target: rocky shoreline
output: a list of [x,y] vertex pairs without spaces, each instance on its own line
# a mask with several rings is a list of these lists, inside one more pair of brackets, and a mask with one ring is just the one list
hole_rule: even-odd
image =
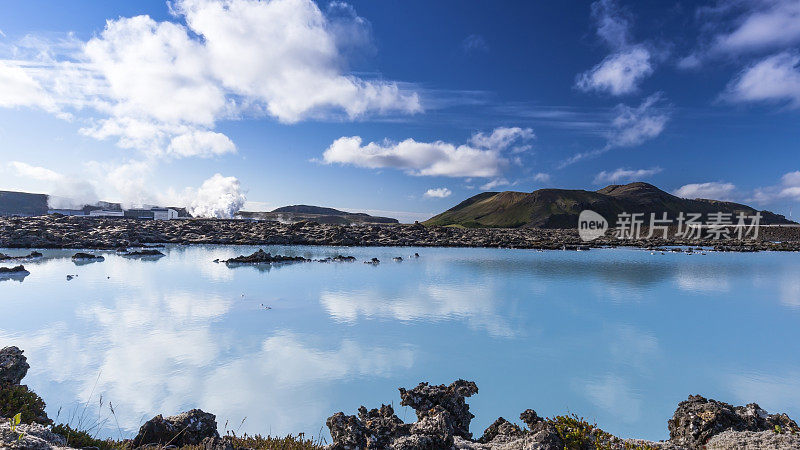
[[590,242],[582,242],[576,230],[523,228],[462,228],[415,225],[356,225],[348,226],[325,224],[308,221],[289,224],[265,221],[202,219],[159,221],[73,217],[51,215],[32,217],[0,217],[0,248],[44,248],[111,249],[142,246],[148,244],[289,245],[364,246],[473,247],[574,250],[613,246],[627,246],[645,248],[658,248],[666,246],[695,246],[712,247],[720,251],[800,251],[800,227],[763,227],[757,240],[707,240],[701,241],[676,238],[665,239],[657,238],[620,241],[608,235]]
[[[519,415],[524,428],[500,417],[476,439],[470,431],[470,422],[474,418],[465,399],[479,393],[475,382],[458,380],[448,385],[432,385],[423,382],[411,389],[399,388],[401,404],[416,410],[417,422],[405,424],[388,404],[369,410],[361,405],[356,415],[334,414],[325,421],[333,442],[327,446],[300,439],[288,447],[284,443],[272,445],[270,438],[257,438],[243,443],[243,438],[233,435],[219,436],[215,415],[196,409],[167,417],[157,415],[143,424],[134,439],[119,441],[101,441],[63,425],[54,425],[44,412],[45,402],[21,382],[30,367],[22,350],[16,347],[5,347],[0,353],[0,447],[13,449],[140,448],[173,448],[214,450],[275,449],[281,448],[343,450],[528,450],[657,449],[672,450],[729,449],[800,449],[800,426],[785,414],[770,414],[754,403],[743,406],[736,406],[695,395],[680,403],[668,424],[670,439],[663,441],[618,438],[574,415],[543,418],[530,408]],[[8,420],[21,412],[21,424],[15,425]]]

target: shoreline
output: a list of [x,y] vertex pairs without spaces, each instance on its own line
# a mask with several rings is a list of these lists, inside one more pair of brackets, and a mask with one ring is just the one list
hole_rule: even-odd
[[196,409],[165,417],[160,414],[143,423],[133,439],[99,439],[71,424],[57,424],[46,415],[44,399],[21,383],[30,367],[21,349],[11,346],[0,350],[0,447],[41,450],[86,448],[109,449],[161,448],[219,450],[269,449],[326,450],[412,450],[419,449],[442,450],[512,450],[535,449],[543,450],[640,449],[686,450],[756,448],[800,448],[800,426],[786,414],[771,414],[754,403],[739,407],[693,394],[679,404],[667,423],[670,438],[662,441],[615,437],[573,413],[549,418],[540,417],[533,409],[527,409],[518,416],[522,427],[499,416],[479,437],[469,430],[473,416],[466,399],[479,393],[477,383],[460,379],[448,385],[433,385],[423,382],[410,389],[399,388],[400,405],[412,407],[416,414],[416,422],[406,423],[396,415],[391,404],[372,409],[361,406],[354,416],[339,412],[328,417],[324,424],[329,428],[332,444],[324,445],[323,439],[309,440],[302,435],[279,438],[230,434],[220,436],[215,414]]
[[678,238],[657,238],[629,240],[618,240],[608,234],[590,242],[583,242],[574,229],[502,228],[463,228],[414,225],[335,225],[304,221],[291,224],[275,222],[220,219],[193,219],[164,221],[45,216],[31,217],[0,217],[0,248],[86,249],[105,250],[161,244],[196,245],[295,245],[357,247],[439,247],[462,248],[498,248],[544,250],[587,250],[592,248],[627,247],[658,250],[663,247],[702,247],[722,251],[748,252],[761,251],[800,251],[800,227],[762,227],[758,240],[693,240]]

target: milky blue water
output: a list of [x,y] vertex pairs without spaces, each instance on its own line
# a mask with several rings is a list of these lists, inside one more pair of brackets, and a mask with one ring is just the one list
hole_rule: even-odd
[[[32,367],[24,381],[46,400],[50,416],[90,424],[99,418],[103,436],[130,437],[142,422],[158,413],[171,414],[195,407],[217,414],[220,429],[279,434],[303,432],[316,437],[328,416],[340,410],[353,415],[360,404],[370,407],[393,402],[400,417],[412,422],[414,411],[399,405],[398,386],[413,387],[421,380],[444,384],[460,378],[476,381],[481,392],[468,401],[475,416],[471,430],[478,435],[499,415],[515,421],[522,410],[533,407],[542,417],[574,411],[619,436],[661,439],[668,437],[666,422],[679,402],[695,392],[732,403],[759,402],[763,408],[800,417],[800,253],[758,253],[658,254],[632,249],[606,249],[581,252],[481,249],[264,247],[274,253],[319,258],[340,253],[357,256],[357,263],[304,263],[268,268],[247,267],[229,268],[212,260],[251,253],[259,247],[199,246],[165,248],[167,256],[156,261],[128,259],[105,251],[106,261],[78,266],[69,259],[73,251],[46,250],[44,259],[23,263],[32,273],[23,280],[0,280],[0,344],[23,347]],[[378,267],[361,263],[374,256],[383,261]],[[28,251],[0,249],[2,253],[20,255]],[[392,262],[392,256],[404,256],[404,262]]]

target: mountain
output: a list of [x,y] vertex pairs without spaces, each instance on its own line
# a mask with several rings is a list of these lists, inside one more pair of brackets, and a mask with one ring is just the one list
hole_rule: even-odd
[[[596,191],[553,189],[541,189],[530,193],[516,192],[485,192],[472,197],[450,209],[424,222],[425,225],[458,225],[468,227],[506,227],[577,228],[578,216],[583,209],[590,209],[605,217],[613,227],[619,213],[644,213],[645,220],[649,221],[650,213],[655,213],[658,218],[666,212],[669,218],[676,218],[679,212],[703,214],[703,220],[707,220],[707,214],[715,212],[754,215],[758,211],[746,205],[729,202],[705,199],[684,199],[670,194],[648,183],[638,182],[625,185],[611,185]],[[794,224],[783,216],[762,210],[761,224]]]
[[275,209],[270,212],[261,212],[239,211],[236,217],[265,220],[271,220],[291,223],[306,220],[312,220],[319,223],[349,225],[362,223],[385,224],[396,224],[400,222],[397,219],[370,215],[365,213],[351,213],[331,208],[307,205],[293,205]]
[[8,191],[0,191],[0,215],[12,215],[31,216],[48,214],[48,199],[47,195]]

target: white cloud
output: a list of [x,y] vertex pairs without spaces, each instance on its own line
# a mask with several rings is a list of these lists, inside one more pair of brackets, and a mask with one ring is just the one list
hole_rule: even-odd
[[592,68],[576,77],[575,86],[579,89],[586,92],[604,92],[617,96],[636,92],[640,83],[654,71],[651,51],[645,45],[632,43],[630,35],[630,20],[619,7],[614,0],[598,0],[592,4],[592,15],[596,23],[598,36],[614,51]]
[[611,121],[609,130],[606,134],[607,141],[604,147],[576,154],[566,159],[559,164],[559,169],[580,161],[596,157],[605,153],[613,148],[637,146],[660,135],[663,131],[669,119],[669,113],[659,105],[663,97],[660,92],[647,97],[638,107],[632,107],[622,104],[617,105],[613,111],[614,116]]
[[800,54],[792,52],[784,52],[768,57],[746,68],[729,84],[726,93],[722,96],[730,101],[741,102],[787,102],[792,108],[800,108]]
[[27,73],[24,67],[13,61],[4,60],[0,60],[0,107],[10,108],[13,107],[40,107],[49,111],[53,111],[55,106],[52,100],[37,81]]
[[550,182],[551,178],[552,177],[548,174],[539,172],[541,173],[536,173],[533,177],[534,181],[542,183],[546,183]]
[[613,95],[620,95],[632,93],[638,90],[639,83],[645,78],[653,73],[650,51],[640,45],[624,51],[610,55],[590,70],[579,75],[576,80],[576,86],[583,91],[590,91],[607,92]]
[[531,129],[507,128],[496,128],[491,134],[476,133],[470,139],[470,144],[457,145],[441,141],[427,142],[418,142],[410,138],[400,142],[385,141],[381,143],[372,142],[362,146],[362,138],[358,136],[338,138],[323,154],[323,162],[327,164],[347,164],[367,168],[394,168],[404,170],[410,174],[419,176],[478,177],[493,177],[499,175],[510,162],[503,154],[513,143],[524,142],[534,138]]
[[613,48],[620,48],[626,46],[630,40],[629,32],[630,26],[630,21],[620,9],[614,0],[600,0],[595,2],[591,6],[593,19],[596,21],[596,31],[599,37]]
[[220,174],[216,174],[205,181],[197,191],[189,207],[189,212],[194,216],[200,217],[221,218],[232,218],[235,213],[244,205],[246,198],[242,192],[239,181],[234,177],[224,177]]
[[792,45],[800,41],[800,3],[796,0],[753,0],[742,3],[748,7],[744,14],[737,19],[737,24],[733,30],[716,36],[713,46],[716,51],[735,53],[758,50],[767,48]]
[[620,104],[615,109],[616,115],[612,122],[612,131],[609,135],[609,147],[621,147],[636,146],[661,134],[669,118],[668,114],[657,107],[657,103],[661,100],[661,94],[657,93],[648,97],[637,107],[631,107]]
[[432,198],[444,198],[449,197],[452,193],[451,189],[445,188],[433,188],[427,190],[424,194],[425,197]]
[[753,201],[760,203],[769,203],[779,199],[785,199],[800,200],[800,171],[795,171],[784,174],[781,178],[781,182],[777,185],[759,188],[755,190]]
[[637,181],[649,177],[663,171],[658,167],[648,169],[631,169],[619,168],[613,171],[602,171],[595,176],[594,184],[604,184],[608,183],[613,184],[623,181],[628,182]]
[[88,181],[62,174],[47,168],[35,166],[19,161],[13,161],[8,163],[18,176],[44,182],[48,187],[45,192],[49,195],[48,206],[52,208],[79,208],[86,204],[93,204],[99,200],[93,184]]
[[682,186],[674,192],[676,196],[689,199],[701,198],[719,200],[730,200],[732,197],[736,188],[735,184],[722,182],[708,182],[704,183],[699,183],[689,184]]
[[120,147],[141,149],[148,155],[181,157],[214,155],[232,152],[235,148],[228,138],[212,131],[218,120],[267,115],[287,124],[310,118],[341,116],[354,119],[367,114],[397,112],[405,114],[422,111],[418,95],[395,82],[361,78],[348,73],[346,51],[369,33],[358,33],[369,24],[355,14],[327,17],[312,0],[179,0],[171,4],[175,21],[157,21],[146,15],[107,20],[105,30],[85,43],[73,39],[67,46],[32,37],[11,47],[10,54],[27,56],[27,61],[0,60],[0,107],[40,107],[57,114],[80,111],[87,123],[80,132],[98,139],[116,139]]
[[534,139],[535,135],[531,128],[509,127],[497,127],[488,136],[482,132],[477,132],[469,139],[469,143],[480,148],[503,150],[510,147],[513,143],[521,143],[514,149],[521,148],[526,150],[530,147],[524,144],[524,143]]
[[168,152],[182,156],[196,156],[207,157],[229,153],[234,153],[236,149],[235,145],[228,137],[223,134],[210,131],[195,131],[184,134],[174,137],[171,141],[168,148]]
[[511,184],[507,179],[503,178],[494,179],[480,186],[480,189],[486,191],[490,191],[497,187],[503,186],[507,186]]

